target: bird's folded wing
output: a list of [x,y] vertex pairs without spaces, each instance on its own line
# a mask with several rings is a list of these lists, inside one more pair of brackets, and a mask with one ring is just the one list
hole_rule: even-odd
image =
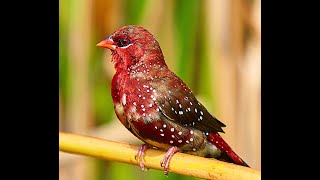
[[[161,86],[158,86],[157,94],[156,103],[159,107],[160,111],[170,120],[183,126],[189,127],[193,127],[202,131],[207,132],[224,132],[221,128],[226,126],[207,111],[207,110],[195,97],[191,91],[183,82],[183,81],[176,76],[173,78],[165,77],[156,79],[155,78],[151,84],[156,84]],[[174,87],[171,89],[167,88],[169,87]]]

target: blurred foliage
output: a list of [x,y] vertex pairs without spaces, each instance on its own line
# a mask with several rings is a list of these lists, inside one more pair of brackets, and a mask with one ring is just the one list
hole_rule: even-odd
[[93,105],[93,114],[95,114],[96,125],[98,126],[106,123],[112,120],[114,115],[114,112],[112,104],[111,89],[111,84],[110,80],[106,80],[102,67],[103,67],[105,59],[103,59],[103,51],[99,50],[96,46],[93,46],[92,52],[90,60],[90,74],[89,78],[90,86],[92,89],[92,96],[94,104]]
[[145,14],[144,13],[144,9],[146,8],[147,0],[128,0],[128,1],[123,2],[124,6],[123,12],[125,16],[124,20],[124,24],[129,25],[141,24],[141,20]]
[[[166,3],[174,7],[171,8],[167,6],[162,7],[162,13],[170,13],[172,20],[173,40],[174,51],[171,61],[175,61],[173,69],[178,76],[185,81],[188,85],[207,107],[210,110],[217,108],[215,96],[214,96],[216,89],[212,88],[211,83],[215,84],[213,77],[209,76],[215,70],[210,66],[217,61],[216,49],[209,40],[207,31],[208,27],[207,14],[205,1],[192,1],[174,0]],[[123,25],[133,24],[157,28],[156,23],[152,24],[146,22],[145,18],[154,15],[151,13],[157,13],[159,1],[135,0],[103,1],[101,0],[91,0],[92,4],[99,4],[110,10],[102,14],[94,15],[97,9],[90,9],[88,16],[90,21],[95,22],[102,19],[107,19],[111,22],[98,22],[98,26],[94,23],[89,31],[90,34],[85,34],[89,37],[88,54],[88,82],[90,98],[90,127],[98,127],[109,122],[115,118],[110,90],[111,78],[110,73],[105,73],[111,68],[104,68],[106,60],[104,54],[109,52],[96,47],[96,43]],[[77,17],[74,13],[80,14],[79,9],[96,7],[87,6],[89,1],[60,0],[59,17],[60,21],[59,32],[59,92],[63,106],[62,111],[67,111],[69,98],[72,93],[78,89],[72,89],[71,85],[74,78],[70,69],[75,67],[70,58],[70,43],[75,40],[70,38],[70,34],[74,33],[69,28],[74,24],[70,17],[73,16],[78,21],[82,21],[81,17]],[[168,179],[162,171],[154,170],[150,170],[142,173],[139,167],[120,163],[96,160],[95,171],[94,169],[96,179],[123,179],[127,180],[146,179],[156,179],[154,180]],[[169,173],[169,179],[177,180],[182,179],[195,179],[195,178]],[[162,48],[173,41],[167,41],[164,38],[160,44]],[[158,17],[151,22],[156,21],[161,24],[167,20]],[[155,36],[159,35],[159,31],[151,31]],[[102,37],[100,33],[102,30],[107,31]],[[245,30],[246,35],[252,31]],[[80,38],[77,43],[82,43]],[[78,52],[80,56],[84,52]],[[101,18],[102,15],[107,18]],[[173,11],[168,12],[167,9]]]
[[199,1],[191,1],[187,3],[182,0],[176,0],[174,7],[174,18],[176,27],[175,30],[176,38],[177,42],[176,47],[177,45],[177,55],[175,59],[177,62],[177,66],[178,68],[176,73],[179,77],[189,85],[189,87],[193,89],[194,85],[192,80],[193,76],[195,70],[194,65],[200,61],[194,61],[199,59],[195,53],[196,41],[197,33],[199,18],[198,20],[199,12],[199,6],[203,1],[197,2]]

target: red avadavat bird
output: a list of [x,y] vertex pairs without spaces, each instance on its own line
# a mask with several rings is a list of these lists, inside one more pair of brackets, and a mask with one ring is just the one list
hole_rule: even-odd
[[167,152],[160,163],[164,168],[165,175],[168,174],[170,160],[177,151],[204,157],[211,157],[240,165],[249,167],[230,147],[222,138],[218,133],[220,132],[225,133],[221,128],[226,126],[212,115],[207,110],[195,97],[187,85],[169,69],[165,62],[164,57],[158,42],[153,35],[141,26],[133,26],[131,25],[122,27],[96,45],[98,46],[112,50],[112,59],[116,72],[112,80],[112,96],[116,115],[121,122],[128,130],[145,143],[139,149],[136,155],[138,157],[141,169],[144,170],[143,158],[145,150],[149,147],[155,147],[166,150]]

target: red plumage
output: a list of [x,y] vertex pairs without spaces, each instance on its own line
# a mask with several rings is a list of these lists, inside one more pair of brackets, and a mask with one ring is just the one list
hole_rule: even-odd
[[245,166],[248,166],[230,147],[222,138],[218,133],[223,132],[222,127],[226,126],[207,111],[205,107],[197,100],[187,85],[169,69],[165,62],[160,46],[154,36],[141,26],[124,26],[107,38],[99,43],[98,46],[110,49],[116,72],[112,80],[112,95],[115,111],[118,118],[125,127],[137,137],[147,144],[141,147],[137,153],[140,163],[141,168],[144,169],[142,158],[147,147],[152,146],[162,149],[168,150],[160,165],[164,165],[165,174],[168,174],[169,163],[174,153],[179,151],[205,157],[212,157]]

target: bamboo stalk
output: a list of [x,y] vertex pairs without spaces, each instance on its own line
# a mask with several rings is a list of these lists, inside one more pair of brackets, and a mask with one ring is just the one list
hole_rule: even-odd
[[[171,160],[169,170],[171,172],[184,175],[193,176],[199,178],[221,180],[231,180],[235,179],[239,180],[243,179],[247,180],[254,179],[261,179],[261,172],[253,169],[237,165],[231,163],[227,163],[213,159],[211,159],[180,153],[176,153]],[[59,132],[59,147],[60,151],[76,154],[85,155],[111,161],[115,161],[138,165],[138,161],[133,158],[139,147],[140,146],[106,140],[99,139],[87,136],[67,133]],[[153,149],[147,149],[144,159],[145,167],[155,169],[162,170],[164,169],[160,166],[160,162],[165,153],[166,152]]]

